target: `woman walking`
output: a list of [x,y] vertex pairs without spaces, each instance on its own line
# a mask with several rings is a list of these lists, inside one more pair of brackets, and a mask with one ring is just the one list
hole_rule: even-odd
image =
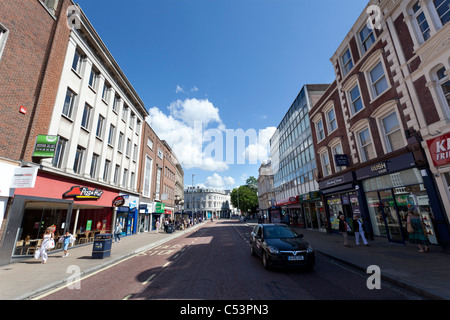
[[410,209],[408,212],[407,223],[413,228],[408,232],[410,232],[409,239],[410,243],[418,245],[419,251],[420,253],[424,253],[429,251],[428,246],[431,244],[426,234],[422,220],[418,213],[415,209]]
[[42,258],[42,263],[44,264],[47,262],[48,258],[47,250],[52,249],[55,247],[53,230],[51,227],[48,227],[45,232],[43,236],[43,240],[39,249],[36,250],[35,257],[37,259]]

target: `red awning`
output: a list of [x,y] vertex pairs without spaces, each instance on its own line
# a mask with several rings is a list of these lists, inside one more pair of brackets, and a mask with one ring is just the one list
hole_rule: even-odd
[[291,197],[287,199],[279,200],[281,201],[276,201],[276,206],[284,206],[288,205],[299,204],[300,202],[299,196],[295,196],[297,197]]

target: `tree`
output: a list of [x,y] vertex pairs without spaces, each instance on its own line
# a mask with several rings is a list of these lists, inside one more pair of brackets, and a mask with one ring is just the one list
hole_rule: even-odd
[[250,210],[250,212],[256,212],[257,206],[258,208],[258,204],[257,187],[256,189],[251,185],[245,185],[239,187],[232,190],[231,195],[231,202],[234,207],[239,208],[241,212],[246,213]]

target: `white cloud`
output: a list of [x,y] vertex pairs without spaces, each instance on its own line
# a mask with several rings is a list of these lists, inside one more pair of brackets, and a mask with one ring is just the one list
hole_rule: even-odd
[[199,91],[199,88],[194,85],[194,86],[191,90],[191,92],[195,92]]
[[270,152],[270,140],[277,128],[274,127],[268,127],[259,131],[258,138],[256,143],[250,144],[245,150],[244,154],[245,158],[251,162],[259,162],[257,161],[263,162],[267,160],[269,156]]
[[183,93],[184,91],[184,90],[181,86],[177,85],[176,89],[176,93]]
[[231,177],[223,177],[216,173],[209,177],[207,177],[205,185],[208,187],[212,188],[223,189],[227,187],[231,186],[235,184],[235,180]]
[[200,168],[201,170],[221,172],[229,169],[228,165],[221,159],[215,159],[210,155],[203,153],[203,130],[209,125],[216,124],[220,129],[224,127],[222,121],[219,116],[219,111],[212,103],[207,100],[188,99],[184,101],[179,100],[173,103],[168,107],[172,115],[167,115],[158,108],[154,107],[149,110],[149,115],[147,121],[160,138],[167,141],[174,151],[182,166],[186,169]]

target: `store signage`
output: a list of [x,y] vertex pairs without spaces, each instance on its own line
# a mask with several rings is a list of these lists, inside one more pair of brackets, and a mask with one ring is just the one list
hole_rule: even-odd
[[278,201],[275,202],[276,206],[280,206],[291,205],[300,203],[299,198],[299,196],[295,197],[291,197],[288,199],[286,199]]
[[37,166],[36,168],[18,168],[14,170],[14,173],[11,184],[11,188],[34,188],[38,170]]
[[348,155],[343,154],[339,154],[334,156],[335,160],[336,166],[341,167],[345,166],[349,166],[349,162]]
[[58,142],[58,136],[38,135],[37,137],[35,146],[34,151],[32,156],[34,157],[45,158],[53,158],[55,154]]
[[450,164],[450,132],[437,138],[427,141],[429,151],[435,167],[445,165]]
[[115,207],[122,207],[125,203],[125,198],[122,196],[117,196],[113,201],[112,206]]
[[362,180],[366,179],[396,172],[409,169],[415,167],[415,160],[412,154],[409,153],[404,155],[385,161],[377,163],[356,171],[356,177],[358,180]]
[[156,213],[165,213],[165,204],[163,203],[156,203],[155,210]]
[[94,189],[92,190],[86,187],[74,186],[62,196],[65,198],[71,198],[85,200],[99,199],[102,195],[103,193],[104,192],[98,189]]

